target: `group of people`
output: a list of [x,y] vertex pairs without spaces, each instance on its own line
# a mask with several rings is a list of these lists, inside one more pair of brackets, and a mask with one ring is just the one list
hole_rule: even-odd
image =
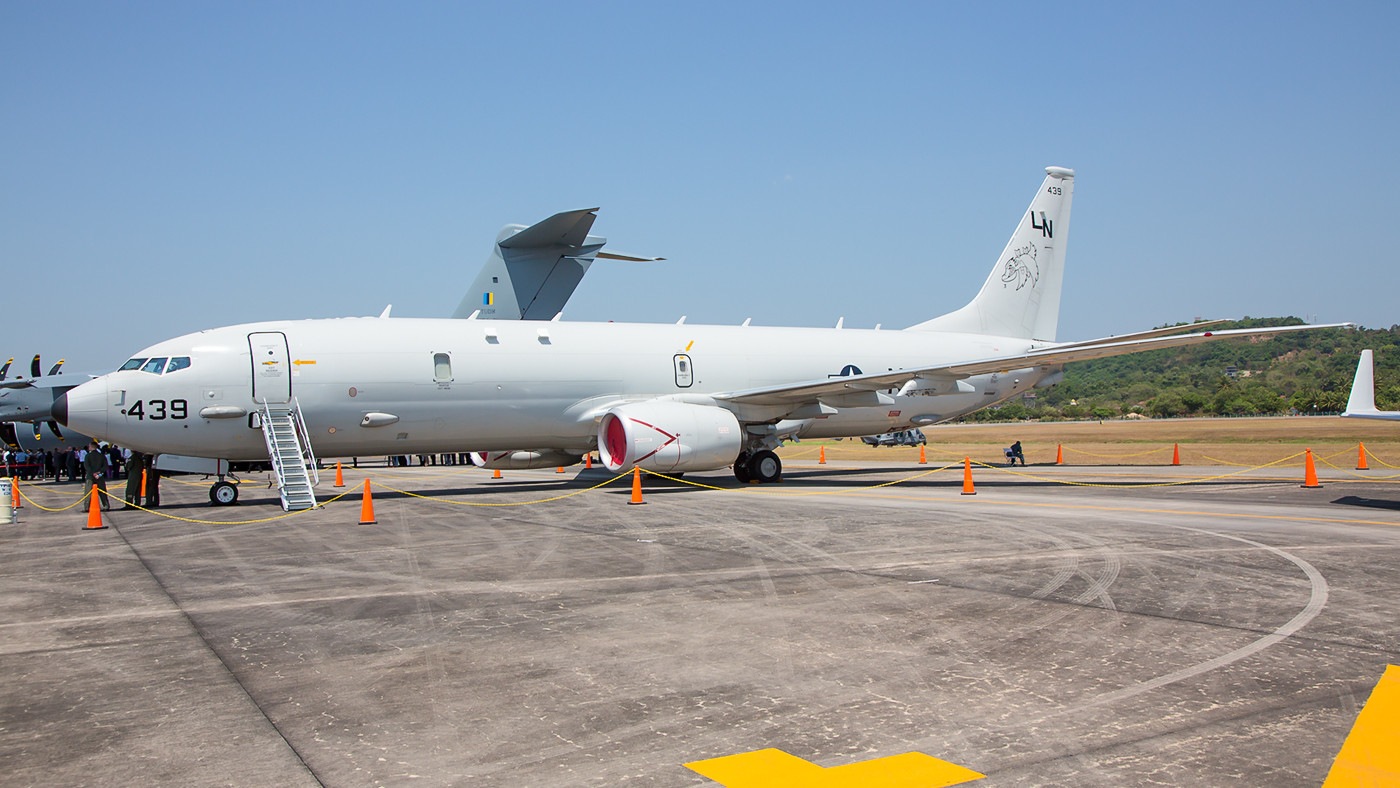
[[45,450],[27,451],[23,448],[3,449],[3,475],[25,481],[46,481],[63,482],[65,475],[69,483],[78,481],[84,472],[84,463],[89,453],[101,453],[106,459],[105,477],[109,479],[120,478],[125,466],[125,455],[130,454],[113,445],[101,446],[90,444],[82,447]]
[[0,475],[31,482],[49,480],[55,483],[72,483],[81,480],[84,485],[84,495],[90,495],[94,485],[100,490],[99,503],[104,510],[111,508],[106,481],[126,478],[125,500],[128,508],[143,505],[142,488],[143,474],[145,478],[144,506],[151,509],[159,506],[159,471],[154,467],[155,455],[148,455],[109,444],[104,446],[93,443],[83,447],[28,452],[22,448],[5,448],[0,456]]

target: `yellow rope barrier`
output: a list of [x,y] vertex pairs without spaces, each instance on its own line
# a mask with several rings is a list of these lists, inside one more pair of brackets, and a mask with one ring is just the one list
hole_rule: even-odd
[[722,487],[700,483],[643,469],[646,474],[693,486],[712,490],[748,492],[758,494],[797,496],[830,495],[840,494],[867,489],[876,489],[910,481],[942,471],[958,467],[957,463],[929,470],[907,477],[866,487],[852,488],[837,490],[815,491],[786,491],[767,489],[760,486],[742,485],[738,487]]
[[571,497],[600,488],[632,474],[626,472],[591,487],[578,490],[562,495],[532,501],[510,502],[489,502],[459,501],[418,494],[384,485],[380,485],[382,489],[420,499],[462,506],[493,506],[498,507],[521,506],[556,501]]
[[[85,493],[78,493],[79,497],[74,503],[62,508],[48,508],[31,499],[17,484],[15,488],[22,499],[37,508],[43,511],[56,512],[68,511],[84,504],[89,498],[89,494]],[[63,491],[48,491],[50,492],[68,494],[76,494]]]
[[[1167,482],[1085,482],[1015,470],[1009,467],[974,461],[976,466],[1026,479],[1063,485],[1102,488],[1141,488],[1181,486],[1236,477],[1252,471],[1281,466],[1304,456],[1302,451],[1271,462],[1250,466],[1207,457],[1209,461],[1241,469],[1217,475],[1184,478]],[[923,478],[945,471],[959,469],[963,463],[956,462],[890,481],[862,487],[851,487],[832,490],[792,491],[745,485],[725,488],[646,470],[649,475],[708,490],[791,496],[842,495],[893,486]],[[596,490],[627,477],[631,473],[622,473],[597,484],[560,495],[528,501],[497,502],[463,501],[421,494],[379,483],[380,489],[413,498],[460,506],[514,507],[554,502]],[[336,496],[318,503],[311,509],[289,512],[265,518],[231,521],[188,518],[133,504],[127,506],[164,518],[184,522],[213,525],[241,525],[265,523],[290,518],[328,505],[364,488],[367,479]],[[62,508],[45,507],[20,490],[19,495],[37,509],[50,512],[69,511],[89,501],[88,495],[64,490],[45,490],[51,494],[80,496],[74,503]],[[1400,474],[1385,476],[1374,476],[1357,473],[1328,461],[1346,451],[1318,459],[1328,466],[1363,479],[1378,481],[1400,478]],[[479,469],[473,466],[430,477],[413,476],[399,477],[387,474],[367,474],[374,477],[409,478],[424,481],[456,476]],[[106,492],[109,501],[121,501],[114,493]],[[1151,452],[1120,456],[1139,456],[1163,450],[1157,448]]]
[[1400,474],[1396,474],[1387,476],[1376,476],[1358,472],[1353,469],[1337,465],[1331,462],[1326,458],[1318,458],[1318,461],[1332,468],[1356,477],[1373,480],[1378,480],[1395,479],[1400,478]]
[[1171,447],[1164,446],[1141,452],[1122,454],[1106,454],[1094,453],[1076,449],[1072,447],[1059,444],[1060,448],[1067,452],[1094,457],[1105,458],[1127,458],[1144,456],[1170,450]]
[[1378,457],[1368,449],[1367,449],[1366,453],[1370,461],[1375,462],[1387,468],[1400,470],[1400,465],[1391,464]]
[[1140,488],[1178,486],[1233,477],[1251,471],[1275,466],[1304,455],[1301,452],[1273,462],[1241,469],[1230,473],[1211,476],[1190,478],[1169,482],[1127,483],[1098,483],[1056,479],[1049,477],[1014,471],[1010,469],[979,462],[974,464],[991,469],[1039,481],[1044,481],[1073,486],[1112,488]]

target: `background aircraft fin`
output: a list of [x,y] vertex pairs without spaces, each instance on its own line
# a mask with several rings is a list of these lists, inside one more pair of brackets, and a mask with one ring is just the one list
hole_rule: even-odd
[[1058,167],[1046,167],[1047,175],[978,295],[961,309],[908,328],[917,331],[943,331],[1016,337],[1053,342],[1056,335],[1074,182],[1074,170]]
[[477,311],[479,319],[512,319],[547,320],[560,313],[607,239],[587,234],[596,218],[596,208],[559,213],[531,226],[507,225],[498,235],[490,256],[452,317],[465,318]]
[[1400,411],[1378,411],[1375,405],[1373,351],[1365,348],[1361,353],[1345,412],[1340,415],[1344,417],[1386,420],[1400,420]]

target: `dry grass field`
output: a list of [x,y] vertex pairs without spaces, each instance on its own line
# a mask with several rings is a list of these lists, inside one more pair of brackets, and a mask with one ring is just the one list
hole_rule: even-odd
[[[1316,460],[1352,469],[1357,463],[1358,443],[1365,443],[1372,468],[1400,467],[1400,423],[1335,417],[1279,417],[1265,418],[1127,420],[939,426],[925,429],[928,461],[944,463],[967,456],[978,462],[1003,462],[1002,449],[1020,439],[1029,464],[1055,462],[1058,445],[1063,447],[1066,466],[1170,465],[1174,443],[1180,446],[1181,462],[1186,465],[1264,465],[1312,449]],[[869,447],[857,440],[807,441],[786,446],[780,453],[785,459],[815,459],[823,446],[828,460],[882,460],[917,463],[918,447]],[[1301,455],[1280,465],[1302,467]]]

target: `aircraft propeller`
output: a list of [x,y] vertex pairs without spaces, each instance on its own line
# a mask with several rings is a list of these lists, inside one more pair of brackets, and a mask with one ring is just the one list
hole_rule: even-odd
[[12,357],[6,361],[2,368],[0,366],[0,381],[3,381],[14,359]]
[[41,376],[42,370],[40,355],[36,354],[31,362],[31,377],[37,378]]

